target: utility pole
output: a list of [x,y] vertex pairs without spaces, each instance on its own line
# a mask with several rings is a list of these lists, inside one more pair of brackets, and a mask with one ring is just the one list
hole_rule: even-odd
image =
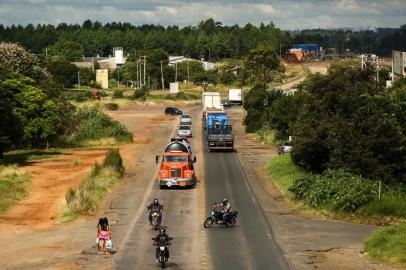
[[177,62],[175,62],[175,82],[177,82]]
[[136,62],[136,77],[135,84],[135,88],[138,88],[138,59]]
[[117,67],[117,74],[118,78],[117,83],[117,88],[119,88],[120,75],[120,71]]
[[143,87],[142,86],[142,69],[141,60],[139,57],[137,60],[139,64],[139,88]]
[[80,72],[78,69],[78,91],[80,88]]
[[282,59],[282,47],[281,49],[282,44],[280,42],[279,47],[280,51],[279,49],[280,55],[280,59]]
[[211,49],[209,45],[209,62],[211,62]]
[[189,87],[189,68],[188,61],[186,61],[187,63],[187,84]]
[[144,56],[144,75],[143,80],[145,86],[146,83],[146,57],[144,54],[143,58]]
[[163,61],[160,61],[161,65],[161,76],[162,86],[162,90],[164,90],[164,84],[163,69]]

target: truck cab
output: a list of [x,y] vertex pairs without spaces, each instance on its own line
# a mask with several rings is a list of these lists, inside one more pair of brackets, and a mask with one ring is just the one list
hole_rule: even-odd
[[196,158],[192,156],[191,152],[188,146],[184,143],[176,140],[177,141],[173,141],[166,146],[164,152],[161,156],[156,156],[156,162],[158,163],[161,158],[161,163],[159,175],[159,180],[160,188],[176,186],[177,187],[192,187],[196,185],[196,180],[193,163],[196,163]]

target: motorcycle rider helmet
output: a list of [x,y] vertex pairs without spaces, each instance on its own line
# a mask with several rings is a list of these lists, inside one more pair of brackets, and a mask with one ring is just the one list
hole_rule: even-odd
[[160,228],[160,235],[164,235],[166,232],[165,228]]
[[225,206],[229,203],[228,202],[227,198],[224,198],[222,202],[224,207]]
[[157,198],[156,197],[153,201],[154,204],[158,204],[159,202]]

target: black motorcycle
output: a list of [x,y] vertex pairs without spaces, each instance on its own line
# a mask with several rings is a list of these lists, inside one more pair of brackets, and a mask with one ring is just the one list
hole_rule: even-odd
[[[164,269],[168,258],[166,256],[166,250],[167,250],[169,245],[171,245],[172,244],[168,241],[161,241],[157,242],[155,238],[153,238],[151,239],[155,241],[154,244],[154,245],[158,246],[159,249],[158,254],[158,262],[163,270],[163,267]],[[170,237],[169,240],[172,240],[173,238],[174,237]]]
[[216,209],[218,206],[219,205],[215,205],[214,207],[213,205],[213,209],[210,216],[205,220],[204,225],[205,228],[210,228],[213,224],[224,225],[227,227],[231,227],[235,226],[237,217],[238,211],[233,211],[229,213],[225,223],[221,217],[222,215],[222,213]]

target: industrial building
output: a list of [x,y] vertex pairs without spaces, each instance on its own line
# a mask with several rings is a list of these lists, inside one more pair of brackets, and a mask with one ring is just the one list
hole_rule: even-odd
[[214,70],[215,68],[215,67],[214,63],[209,62],[201,60],[197,60],[195,59],[189,58],[182,56],[169,56],[169,61],[168,65],[171,66],[175,65],[177,63],[188,62],[186,61],[192,62],[192,61],[201,63],[205,71]]
[[289,60],[292,62],[301,62],[307,60],[316,60],[316,61],[320,60],[320,58],[322,54],[322,49],[319,45],[315,44],[294,44],[289,50],[290,55]]

